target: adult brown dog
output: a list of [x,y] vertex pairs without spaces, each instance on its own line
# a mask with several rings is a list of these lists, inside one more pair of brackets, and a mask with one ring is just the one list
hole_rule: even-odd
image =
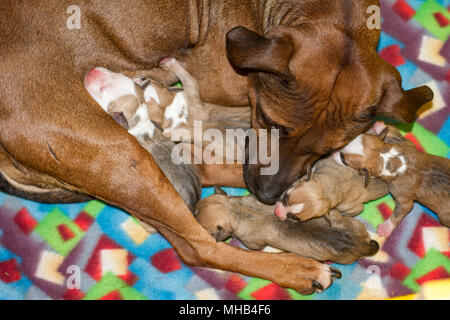
[[32,199],[55,201],[84,199],[86,194],[120,207],[156,228],[169,240],[186,263],[225,269],[271,280],[282,286],[308,293],[319,287],[327,288],[331,284],[332,272],[328,266],[296,255],[243,251],[215,241],[197,222],[150,155],[121,127],[100,108],[83,88],[83,77],[92,67],[101,66],[116,71],[151,69],[164,57],[173,56],[184,62],[193,76],[199,79],[204,101],[226,105],[252,105],[252,125],[256,128],[277,127],[284,132],[280,144],[280,172],[274,176],[259,176],[259,165],[245,166],[245,176],[248,187],[265,203],[274,203],[280,194],[319,157],[341,147],[368,128],[375,115],[385,115],[411,122],[417,109],[432,98],[431,89],[424,87],[403,92],[398,72],[379,58],[374,51],[380,31],[366,28],[367,7],[378,1],[322,0],[263,1],[253,0],[193,0],[104,2],[100,1],[76,1],[80,12],[80,29],[67,28],[69,1],[51,0],[45,2],[5,0],[0,2],[0,163],[2,189]]

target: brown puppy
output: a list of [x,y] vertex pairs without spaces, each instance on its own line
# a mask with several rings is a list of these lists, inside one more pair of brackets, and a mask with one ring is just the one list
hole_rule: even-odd
[[[325,289],[331,284],[331,272],[323,264],[291,254],[273,254],[241,250],[215,241],[192,216],[191,212],[150,155],[130,134],[103,111],[84,89],[82,80],[89,70],[100,65],[111,70],[135,71],[156,68],[162,58],[173,56],[186,63],[187,69],[200,80],[201,96],[204,101],[232,106],[252,105],[252,125],[255,129],[277,126],[286,134],[280,145],[280,169],[277,175],[261,177],[258,165],[247,166],[244,175],[250,188],[261,200],[272,204],[304,172],[307,164],[336,148],[340,148],[367,128],[377,113],[412,122],[416,109],[433,97],[428,87],[402,91],[399,73],[375,54],[380,30],[367,28],[367,8],[379,1],[317,0],[262,1],[256,0],[128,1],[125,9],[123,3],[97,0],[78,1],[78,14],[66,14],[70,3],[58,0],[30,1],[2,0],[0,6],[0,75],[0,152],[10,161],[18,164],[20,185],[33,187],[34,191],[26,193],[27,198],[36,200],[49,193],[67,200],[67,191],[74,193],[71,202],[80,194],[86,194],[121,208],[155,227],[171,242],[185,263],[233,271],[270,280],[307,294],[314,291],[313,281],[321,280]],[[19,195],[24,194],[9,182],[7,191]],[[1,176],[6,175],[3,162],[0,166]],[[78,18],[79,27],[69,24]]]
[[361,257],[373,255],[378,251],[378,242],[372,241],[363,224],[354,218],[344,216],[336,210],[332,210],[329,215],[333,227],[323,218],[302,222],[291,220],[281,221],[273,215],[273,206],[268,206],[261,203],[253,196],[239,197],[228,197],[223,191],[216,189],[217,194],[200,200],[196,207],[197,219],[218,241],[223,241],[232,236],[238,239],[247,247],[254,250],[260,250],[268,246],[323,261],[332,261],[343,264],[352,263]]
[[[368,177],[377,177],[387,182],[391,193],[395,200],[395,208],[394,212],[387,221],[378,227],[378,233],[386,237],[390,235],[393,230],[411,210],[416,200],[438,214],[441,223],[450,228],[450,160],[445,158],[432,155],[422,152],[418,152],[412,143],[404,141],[397,129],[385,127],[378,136],[363,134],[341,151],[342,160],[347,165],[357,170],[367,170]],[[395,131],[387,138],[388,130]]]
[[305,177],[300,179],[289,188],[279,202],[276,203],[274,214],[280,219],[284,220],[291,215],[302,221],[304,221],[326,215],[333,209],[352,216],[359,214],[364,210],[364,203],[374,200],[386,195],[389,191],[388,186],[385,182],[379,179],[373,179],[369,184],[365,179],[364,175],[353,169],[336,162],[332,156],[319,161],[314,165],[310,178]]

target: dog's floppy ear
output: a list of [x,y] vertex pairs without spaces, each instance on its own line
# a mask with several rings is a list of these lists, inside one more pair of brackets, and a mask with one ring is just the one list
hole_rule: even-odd
[[286,36],[270,39],[262,36],[242,26],[238,26],[228,32],[226,38],[226,47],[228,59],[235,68],[249,72],[253,71],[260,72],[266,72],[273,73],[283,78],[287,78],[291,76],[288,67],[293,50],[292,43]]
[[416,114],[419,108],[433,99],[433,91],[427,86],[423,86],[405,91],[401,88],[401,79],[400,75],[396,69],[389,65],[385,72],[386,78],[383,84],[383,89],[382,97],[377,109],[377,115],[387,116],[403,122],[412,123],[416,118]]

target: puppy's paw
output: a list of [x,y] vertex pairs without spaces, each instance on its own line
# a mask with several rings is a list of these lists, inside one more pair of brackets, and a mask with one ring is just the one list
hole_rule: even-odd
[[378,226],[377,230],[377,234],[383,237],[389,237],[395,228],[396,227],[394,223],[389,219],[383,223]]
[[166,67],[170,65],[175,62],[176,62],[176,59],[173,57],[167,57],[165,58],[160,61],[160,66],[162,67]]

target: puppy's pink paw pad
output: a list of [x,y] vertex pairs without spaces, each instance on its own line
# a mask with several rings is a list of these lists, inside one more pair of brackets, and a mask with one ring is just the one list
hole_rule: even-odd
[[394,230],[395,226],[390,220],[388,220],[378,226],[377,230],[377,234],[383,237],[389,237],[393,230]]

